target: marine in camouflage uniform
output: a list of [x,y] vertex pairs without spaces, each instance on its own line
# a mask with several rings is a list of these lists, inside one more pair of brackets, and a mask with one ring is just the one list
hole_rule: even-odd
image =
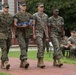
[[34,15],[33,13],[33,17],[35,21],[35,26],[33,28],[33,38],[37,40],[36,41],[38,49],[37,58],[38,58],[38,62],[37,66],[41,68],[44,68],[45,67],[43,59],[44,57],[45,41],[47,41],[44,39],[48,38],[48,34],[46,28],[49,28],[47,26],[48,22],[48,18],[47,13],[46,15],[43,11],[44,7],[44,4],[40,2],[38,4],[38,13],[37,11]]
[[65,55],[65,50],[69,50],[68,38],[66,35],[63,40],[62,38],[61,46],[61,50],[64,57]]
[[11,16],[8,12],[9,8],[9,6],[6,2],[4,5],[3,3],[3,11],[0,15],[0,45],[2,53],[1,60],[1,68],[5,69],[9,69],[10,65],[9,63],[8,65],[9,58],[8,60],[8,55],[9,49],[11,45],[11,41],[12,37],[11,30],[13,19],[12,14]]
[[74,55],[72,56],[76,56],[76,34],[75,36],[76,32],[75,31],[71,31],[71,35],[68,39],[68,41],[70,49],[71,56]]
[[[60,60],[61,58],[61,52],[60,48],[61,42],[61,38],[65,37],[64,36],[64,25],[63,27],[64,23],[64,19],[60,16],[58,16],[59,11],[55,6],[53,9],[53,17],[52,15],[49,19],[49,23],[47,24],[51,27],[49,27],[50,31],[49,29],[50,33],[50,35],[52,43],[54,47],[54,53],[53,57],[54,61],[53,65],[56,66],[62,67],[61,66],[63,65]],[[57,62],[58,59],[58,64]]]
[[29,64],[27,61],[27,52],[29,39],[30,34],[29,31],[29,26],[25,25],[21,26],[17,26],[17,23],[23,22],[27,22],[31,20],[30,19],[33,17],[27,12],[26,11],[26,4],[23,0],[21,3],[20,1],[20,10],[21,8],[20,12],[16,13],[14,17],[14,24],[16,28],[16,32],[18,41],[21,51],[20,59],[21,61],[20,67],[23,68],[28,68]]

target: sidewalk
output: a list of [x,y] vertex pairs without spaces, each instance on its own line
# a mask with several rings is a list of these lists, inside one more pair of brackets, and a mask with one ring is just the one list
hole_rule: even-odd
[[20,60],[17,58],[10,58],[10,62],[11,66],[9,71],[8,69],[7,71],[0,68],[0,72],[9,73],[7,74],[16,75],[76,75],[76,65],[64,64],[63,67],[60,68],[52,66],[52,62],[45,62],[46,67],[43,69],[37,67],[37,61],[35,60],[31,60],[29,59],[28,61],[30,64],[29,68],[26,70],[24,68],[20,68],[19,66],[20,64]]

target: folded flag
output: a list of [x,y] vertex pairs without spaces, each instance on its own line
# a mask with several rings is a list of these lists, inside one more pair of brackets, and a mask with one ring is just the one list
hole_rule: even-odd
[[27,25],[28,26],[32,23],[29,22],[21,22],[16,25],[20,26]]

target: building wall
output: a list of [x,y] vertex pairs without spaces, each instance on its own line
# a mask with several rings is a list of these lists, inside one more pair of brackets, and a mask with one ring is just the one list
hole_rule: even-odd
[[17,13],[17,2],[24,1],[22,0],[14,0],[15,8],[15,13]]
[[8,0],[8,3],[10,8],[9,9],[9,13],[13,15],[15,14],[14,11],[15,11],[14,8],[15,10],[14,4],[14,0]]

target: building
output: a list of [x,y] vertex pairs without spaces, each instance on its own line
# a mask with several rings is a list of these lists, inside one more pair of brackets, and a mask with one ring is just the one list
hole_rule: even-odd
[[13,15],[20,10],[19,7],[19,2],[24,0],[0,0],[0,12],[2,12],[2,4],[4,3],[8,3],[10,8],[9,9],[9,13]]

